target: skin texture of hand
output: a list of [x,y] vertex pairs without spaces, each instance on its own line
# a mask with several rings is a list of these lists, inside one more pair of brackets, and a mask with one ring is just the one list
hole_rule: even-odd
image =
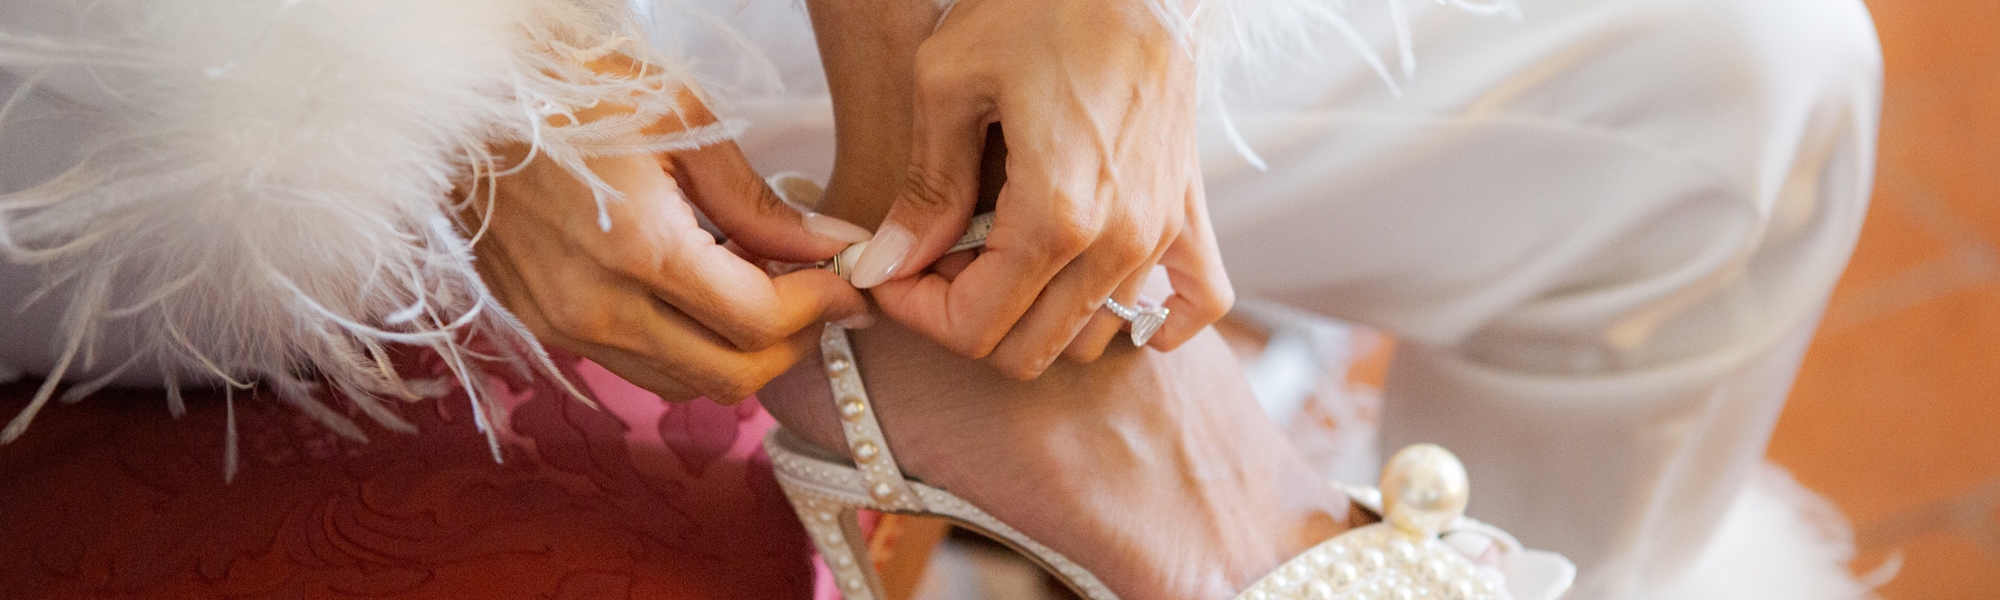
[[[812,3],[813,15],[839,118],[851,120],[841,135],[857,133],[849,105],[908,96],[910,104],[876,109],[872,125],[910,134],[877,150],[905,147],[910,160],[893,192],[895,200],[855,269],[854,285],[869,289],[886,314],[965,357],[991,357],[991,365],[1008,377],[1033,378],[1060,356],[1094,361],[1124,323],[1099,306],[1107,296],[1131,306],[1156,264],[1165,267],[1175,294],[1146,300],[1172,309],[1171,317],[1149,346],[1171,350],[1226,313],[1233,298],[1206,215],[1194,132],[1196,95],[1194,60],[1140,0],[963,0],[941,21],[925,2]],[[984,251],[951,278],[928,270],[960,235],[977,201],[989,124],[1004,128],[1005,182],[998,193],[996,226]],[[846,193],[837,168],[830,198]],[[936,23],[934,34],[912,35],[911,27]],[[862,143],[885,136],[869,132]]]
[[[600,228],[591,190],[552,160],[538,155],[513,174],[496,178],[491,209],[468,217],[487,228],[474,249],[480,273],[498,298],[544,343],[568,349],[669,400],[683,401],[705,396],[722,403],[739,402],[815,348],[821,323],[866,317],[866,303],[859,293],[831,273],[813,268],[771,278],[757,261],[811,262],[824,259],[868,235],[866,230],[825,216],[804,214],[777,198],[731,142],[689,151],[586,159],[587,167],[625,197],[609,204],[610,231]],[[693,93],[679,94],[684,114],[663,120],[652,133],[672,132],[715,122]],[[732,240],[727,246],[699,226],[695,206]],[[529,155],[525,147],[501,149],[507,165],[518,164]]]

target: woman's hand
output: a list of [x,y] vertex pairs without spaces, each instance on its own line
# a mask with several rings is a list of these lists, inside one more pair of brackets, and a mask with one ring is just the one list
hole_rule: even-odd
[[[704,396],[728,404],[748,396],[816,346],[820,323],[866,317],[866,303],[857,291],[829,272],[812,268],[774,278],[700,227],[690,201],[749,255],[788,262],[819,261],[868,236],[867,230],[828,217],[804,214],[777,199],[732,142],[691,151],[587,159],[588,168],[625,196],[608,204],[611,230],[601,230],[591,190],[547,157],[537,157],[517,173],[496,179],[493,206],[481,216],[487,229],[475,248],[479,271],[495,294],[541,341],[572,351],[669,400],[682,401]],[[660,134],[704,125],[715,120],[692,94],[682,94],[683,115],[655,126]],[[526,147],[505,152],[513,165],[527,156]]]
[[[1223,315],[1234,301],[1204,209],[1195,136],[1196,85],[1193,59],[1140,0],[963,0],[915,52],[912,156],[901,191],[855,269],[854,285],[870,289],[886,314],[966,357],[988,356],[1002,373],[1024,379],[1040,374],[1059,354],[1086,361],[1097,358],[1123,323],[1099,306],[1108,297],[1130,306],[1156,264],[1164,266],[1176,293],[1162,302],[1173,312],[1150,346],[1171,350]],[[952,279],[924,271],[958,239],[975,205],[988,126],[996,121],[1004,129],[1006,181],[998,196],[996,225],[983,252]]]

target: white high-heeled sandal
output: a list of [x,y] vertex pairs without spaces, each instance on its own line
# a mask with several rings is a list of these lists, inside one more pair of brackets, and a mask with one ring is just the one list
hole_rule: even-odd
[[[1336,600],[1350,598],[1484,600],[1515,599],[1500,568],[1479,565],[1441,539],[1440,534],[1471,534],[1488,537],[1503,554],[1522,554],[1534,559],[1543,578],[1523,600],[1553,600],[1569,588],[1575,568],[1556,554],[1524,550],[1506,533],[1462,516],[1468,498],[1467,475],[1455,456],[1436,445],[1419,444],[1400,451],[1385,468],[1381,489],[1337,485],[1360,505],[1385,518],[1380,522],[1348,530],[1294,557],[1238,595],[1239,600]],[[779,482],[847,600],[877,600],[883,597],[881,583],[868,557],[868,543],[859,528],[858,509],[944,517],[1009,546],[1052,573],[1087,600],[1116,600],[1116,596],[1086,569],[945,490],[905,478],[888,447],[861,380],[845,329],[828,325],[821,339],[822,358],[853,461],[812,445],[780,427],[772,430],[764,442]]]

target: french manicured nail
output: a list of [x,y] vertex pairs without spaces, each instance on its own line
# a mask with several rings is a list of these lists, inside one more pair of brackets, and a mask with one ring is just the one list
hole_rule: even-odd
[[857,288],[868,289],[887,281],[906,258],[914,242],[914,236],[909,230],[895,223],[885,223],[875,234],[856,264],[851,283]]
[[803,217],[803,225],[810,232],[820,237],[845,244],[851,244],[869,240],[874,236],[866,229],[854,224],[834,217],[812,212],[804,212]]
[[873,315],[867,311],[859,314],[845,318],[835,322],[833,324],[846,329],[865,329],[874,325],[876,321]]

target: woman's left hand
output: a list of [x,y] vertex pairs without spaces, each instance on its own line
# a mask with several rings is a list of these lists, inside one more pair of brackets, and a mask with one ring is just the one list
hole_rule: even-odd
[[[1164,350],[1178,346],[1229,310],[1233,297],[1205,211],[1195,136],[1196,89],[1194,60],[1142,0],[962,0],[917,51],[911,163],[902,189],[856,268],[853,283],[872,291],[885,313],[960,355],[991,358],[998,371],[1016,378],[1035,377],[1060,355],[1087,361],[1099,355],[1123,323],[1101,307],[1107,297],[1131,306],[1156,264],[1166,267],[1175,295],[1157,299],[1172,313],[1149,345]],[[998,196],[996,224],[984,251],[952,279],[925,270],[958,239],[976,203],[988,125],[997,122],[1005,129],[1006,181]]]

